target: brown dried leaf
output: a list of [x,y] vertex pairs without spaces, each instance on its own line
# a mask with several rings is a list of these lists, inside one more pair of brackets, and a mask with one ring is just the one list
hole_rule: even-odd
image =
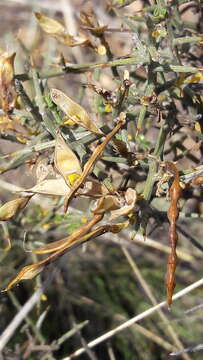
[[99,25],[99,23],[95,13],[93,10],[94,9],[89,9],[86,11],[81,11],[80,14],[80,18],[81,22],[85,25],[85,29],[90,30],[90,31],[93,35],[100,36],[107,30],[108,26],[106,25]]
[[16,53],[14,53],[10,56],[7,56],[7,53],[5,53],[0,56],[0,100],[2,109],[6,112],[12,111],[15,106],[17,95],[15,90],[14,81],[14,61]]
[[126,143],[122,140],[115,138],[113,140],[113,145],[117,152],[124,157],[128,157],[128,151]]
[[52,101],[75,123],[84,128],[98,135],[103,135],[103,134],[96,125],[90,118],[88,114],[84,108],[75,102],[61,91],[57,89],[51,89],[50,93]]
[[63,177],[68,185],[69,186],[71,186],[77,178],[81,175],[82,171],[79,160],[75,154],[68,146],[60,133],[58,133],[56,139],[55,151],[54,160],[55,166],[58,171]]
[[4,205],[0,207],[0,221],[6,221],[10,219],[14,216],[26,206],[31,197],[30,195],[25,197],[24,197],[13,200],[10,201],[5,203]]
[[42,13],[37,12],[36,11],[35,16],[37,19],[40,26],[44,32],[54,37],[55,38],[61,43],[71,47],[78,46],[86,45],[90,42],[86,39],[78,37],[74,37],[67,32],[62,24],[55,20],[42,14]]

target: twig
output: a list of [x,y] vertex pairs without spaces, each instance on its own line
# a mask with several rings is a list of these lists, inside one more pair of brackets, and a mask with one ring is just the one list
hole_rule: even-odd
[[[41,344],[44,344],[45,342],[45,340],[38,327],[37,327],[29,316],[26,316],[25,319],[26,323],[30,326],[35,334],[36,338],[40,341]],[[12,292],[8,292],[8,296],[9,296],[12,302],[18,311],[21,311],[22,307],[19,302],[17,298]]]
[[[77,34],[77,28],[74,15],[74,10],[72,5],[72,1],[66,0],[61,0],[61,9],[66,27],[67,30],[71,35],[76,36]],[[73,47],[71,50],[77,62],[82,62],[83,56],[82,57],[82,52],[80,47]]]
[[36,122],[39,123],[42,121],[42,117],[38,110],[38,109],[36,106],[35,107],[25,91],[20,81],[16,78],[15,81],[15,85],[17,94],[21,97],[24,107],[25,108],[27,112],[31,113]]
[[140,324],[133,324],[132,329],[135,328],[136,331],[138,331],[148,339],[154,342],[165,349],[165,350],[170,351],[172,350],[169,349],[173,349],[174,351],[174,346],[169,343],[159,336],[151,331],[150,331],[144,327],[139,325]]
[[[59,68],[37,73],[40,79],[46,79],[54,77],[62,76],[69,73],[73,73],[78,74],[83,73],[88,71],[92,71],[98,68],[112,67],[129,65],[150,64],[150,59],[149,54],[145,56],[127,57],[128,58],[115,59],[111,61],[103,62],[99,62],[83,64],[75,64],[69,63],[64,67],[57,67]],[[161,65],[156,67],[153,71],[160,72],[167,72],[171,71],[179,73],[183,72],[187,73],[195,73],[203,69],[202,68],[198,69],[198,68],[192,66],[188,66],[174,65],[167,64],[165,65]],[[23,73],[24,74],[19,74],[14,77],[21,81],[26,81],[32,78],[31,74]]]
[[110,343],[107,343],[107,350],[109,357],[110,360],[116,360],[116,358],[112,347]]
[[0,352],[2,352],[2,351],[13,335],[17,329],[27,316],[28,314],[33,308],[40,298],[43,293],[43,287],[42,287],[38,289],[33,293],[33,294],[22,307],[19,312],[18,312],[4,331],[0,337]]
[[51,345],[56,345],[60,346],[71,337],[77,333],[79,331],[90,322],[87,320],[84,321],[78,324],[74,324],[73,328],[72,328],[64,334],[58,339],[53,341]]
[[46,109],[45,102],[43,98],[43,97],[40,85],[40,80],[38,76],[38,74],[34,66],[32,59],[31,60],[31,71],[33,82],[34,87],[35,91],[35,100],[39,110],[39,112],[46,128],[51,134],[55,139],[56,133],[56,127],[54,123],[53,119],[51,119],[52,114],[51,113],[49,110],[50,109]]
[[183,351],[173,352],[168,355],[173,356],[178,356],[184,354],[188,352],[195,352],[203,350],[203,344],[199,344],[199,345],[192,347],[181,350]]
[[[105,341],[120,332],[131,326],[135,323],[147,317],[153,313],[157,311],[157,310],[167,306],[167,305],[166,301],[164,301],[154,306],[139,314],[130,319],[114,329],[109,331],[97,338],[87,344],[89,348],[92,348],[100,343]],[[174,301],[184,296],[195,289],[203,285],[203,278],[201,278],[201,279],[185,288],[177,293],[173,296],[173,301]],[[80,348],[72,354],[69,356],[62,359],[65,360],[69,360],[73,358],[77,357],[83,353],[84,353],[85,349],[84,348]]]
[[[156,299],[153,294],[150,288],[150,287],[142,275],[138,267],[134,261],[126,247],[123,245],[121,245],[121,248],[127,260],[133,271],[133,272],[140,283],[146,294],[150,300],[153,306],[154,304],[154,307],[157,303]],[[183,346],[167,318],[161,309],[157,309],[158,314],[165,325],[165,329],[169,334],[174,343],[179,349],[183,349]],[[182,357],[186,360],[192,360],[188,356],[183,354],[184,355]]]

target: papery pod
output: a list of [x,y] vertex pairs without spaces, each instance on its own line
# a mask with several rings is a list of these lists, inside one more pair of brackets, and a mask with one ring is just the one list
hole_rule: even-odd
[[113,210],[120,208],[120,199],[116,196],[112,195],[108,195],[104,197],[103,197],[97,201],[93,208],[92,207],[92,212],[95,214],[102,214],[107,212]]
[[[80,242],[87,241],[88,238],[97,233],[97,230],[90,232],[92,226],[96,223],[101,220],[102,216],[97,214],[89,223],[83,226],[83,229],[79,229],[75,231],[75,235],[73,234],[67,238],[59,240],[50,244],[45,245],[45,247],[40,249],[32,252],[43,254],[53,252],[52,254],[41,261],[37,262],[38,263],[33,264],[23,267],[16,277],[11,281],[3,291],[8,291],[15,285],[22,280],[31,279],[37,275],[48,265],[67,252],[70,247],[75,244]],[[87,235],[83,235],[86,231]]]
[[166,281],[167,293],[167,303],[169,306],[172,304],[172,300],[174,289],[176,285],[175,273],[177,264],[177,255],[176,250],[178,239],[178,235],[176,223],[179,216],[179,210],[178,203],[182,193],[182,188],[180,184],[179,171],[175,164],[171,162],[167,161],[164,163],[165,171],[174,176],[174,179],[170,187],[169,192],[170,200],[170,204],[169,208],[167,212],[167,216],[170,224],[169,231],[169,244],[171,251],[168,258],[167,267]]
[[54,241],[43,246],[41,248],[35,249],[32,250],[32,253],[39,254],[45,254],[55,252],[63,248],[64,247],[68,246],[68,237],[62,239]]
[[62,24],[55,20],[42,14],[43,13],[36,12],[35,15],[37,19],[40,26],[44,32],[54,37],[61,43],[71,47],[85,45],[89,43],[88,39],[84,39],[79,37],[74,37],[67,32]]
[[57,178],[55,179],[48,179],[44,180],[37,184],[33,187],[28,189],[24,189],[20,191],[27,192],[41,194],[53,196],[67,196],[70,191],[70,189],[67,184],[63,178]]
[[83,188],[80,188],[78,193],[81,195],[90,197],[95,198],[99,198],[103,196],[108,194],[109,191],[108,190],[105,185],[101,184],[102,183],[97,183],[93,181],[86,181]]
[[96,134],[101,135],[103,134],[96,125],[91,119],[85,109],[81,106],[75,102],[61,91],[57,89],[51,89],[50,94],[51,94],[51,98],[54,103],[74,122],[80,126]]
[[137,194],[135,190],[131,188],[128,188],[126,192],[124,197],[125,201],[124,205],[118,209],[111,211],[110,220],[112,220],[120,216],[126,216],[131,214],[135,208],[135,206],[137,199]]
[[8,291],[15,285],[22,280],[28,280],[33,278],[37,275],[44,269],[44,265],[40,263],[43,263],[43,261],[41,262],[23,267],[21,271],[18,274],[8,285],[3,291]]
[[0,56],[0,101],[2,109],[6,112],[12,111],[15,106],[17,95],[16,93],[13,78],[14,80],[14,61],[16,53],[11,54],[13,55],[7,56],[7,53],[5,53]]
[[44,254],[54,252],[65,250],[71,246],[73,244],[85,234],[87,233],[89,234],[93,226],[97,223],[103,218],[103,214],[99,215],[94,215],[92,219],[86,223],[84,224],[79,228],[75,230],[72,234],[65,238],[49,243],[38,249],[31,251],[34,253],[40,254]]
[[125,123],[126,118],[126,114],[122,111],[119,116],[119,119],[116,125],[111,132],[107,134],[102,143],[98,145],[94,151],[91,156],[85,164],[81,176],[75,182],[72,188],[70,193],[66,198],[64,204],[64,210],[67,211],[68,206],[70,202],[74,195],[78,190],[85,182],[87,177],[92,171],[96,162],[97,162],[102,153],[106,146],[113,137],[120,129]]
[[78,178],[79,178],[82,172],[82,171],[79,160],[75,154],[68,146],[60,133],[58,133],[56,139],[55,151],[54,160],[55,166],[58,171],[63,177],[68,185],[68,186],[73,185],[74,181]]
[[31,197],[32,196],[27,196],[25,197],[19,198],[5,203],[5,204],[0,207],[0,221],[6,221],[10,219],[14,216],[21,210],[26,206]]

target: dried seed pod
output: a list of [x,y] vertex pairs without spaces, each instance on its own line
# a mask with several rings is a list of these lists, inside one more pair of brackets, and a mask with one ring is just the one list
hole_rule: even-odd
[[61,91],[57,89],[51,89],[51,93],[50,91],[52,101],[74,122],[80,126],[98,135],[103,135],[103,134],[96,125],[91,119],[85,109],[81,106],[75,102]]
[[61,43],[71,47],[85,45],[86,45],[90,42],[86,39],[82,38],[73,36],[68,33],[62,24],[55,20],[42,14],[42,13],[37,12],[36,11],[35,16],[37,19],[40,26],[44,32],[52,36],[58,40]]
[[55,166],[58,171],[63,177],[68,185],[69,186],[71,186],[75,181],[75,180],[79,178],[82,172],[82,171],[79,160],[75,154],[68,146],[60,133],[58,133],[56,139],[55,151],[54,160]]
[[170,307],[172,302],[172,298],[175,286],[176,285],[175,280],[175,272],[177,264],[177,258],[176,249],[178,237],[176,226],[176,222],[179,215],[178,202],[180,198],[182,191],[179,180],[179,172],[175,165],[171,162],[165,162],[165,168],[167,172],[171,173],[174,177],[173,182],[169,190],[170,201],[171,201],[167,214],[170,223],[169,234],[169,244],[171,248],[171,252],[168,258],[167,269],[166,281],[167,291],[167,302]]
[[41,194],[53,196],[67,196],[70,191],[70,188],[62,177],[54,179],[47,179],[40,182],[33,187],[28,189],[24,189],[21,191],[39,194]]
[[10,201],[5,203],[5,204],[0,207],[0,221],[5,221],[9,220],[13,217],[26,206],[31,197],[30,195],[25,197],[24,197],[13,200]]

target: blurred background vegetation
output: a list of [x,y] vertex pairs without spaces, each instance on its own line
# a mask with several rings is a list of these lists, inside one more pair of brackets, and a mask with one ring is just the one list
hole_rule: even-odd
[[[47,75],[49,70],[62,73],[65,64],[105,63],[112,60],[133,56],[138,59],[135,64],[129,63],[121,67],[102,67],[79,72],[67,72],[60,76],[45,76],[40,85],[47,96],[49,87],[59,88],[83,106],[102,126],[111,124],[113,111],[105,99],[86,85],[90,82],[108,91],[111,96],[122,83],[124,69],[129,71],[131,84],[129,93],[123,109],[128,115],[128,127],[120,132],[133,154],[153,154],[162,125],[168,125],[166,137],[160,152],[161,160],[175,161],[184,182],[188,172],[192,175],[198,168],[200,177],[202,173],[202,65],[203,51],[202,6],[201,1],[168,0],[146,1],[109,0],[101,1],[61,0],[56,2],[52,0],[9,0],[0,2],[1,21],[0,26],[0,50],[2,55],[6,50],[9,55],[16,51],[15,74],[30,75],[30,55],[36,70]],[[141,212],[139,233],[134,226],[116,235],[107,234],[74,250],[47,267],[44,272],[34,279],[22,282],[7,293],[2,293],[0,297],[1,330],[0,345],[3,359],[59,359],[64,360],[82,346],[86,351],[78,359],[140,360],[177,359],[202,359],[202,350],[177,354],[180,349],[192,348],[202,343],[203,299],[202,287],[197,289],[173,303],[170,311],[166,307],[92,348],[88,348],[87,343],[166,298],[165,275],[168,252],[168,232],[169,226],[166,214],[169,204],[164,193],[160,198],[155,194],[156,188],[151,187],[152,213],[147,214],[146,236],[142,236],[143,225]],[[31,254],[29,250],[32,246],[56,240],[66,236],[87,221],[91,213],[86,200],[78,202],[74,200],[68,213],[63,214],[63,199],[36,195],[23,211],[10,221],[1,223],[0,233],[1,238],[0,267],[2,291],[22,266],[41,260],[39,256]],[[17,107],[7,116],[0,109],[0,171],[1,204],[16,197],[15,190],[32,187],[36,183],[38,164],[43,164],[50,171],[53,160],[53,146],[24,157],[22,150],[36,139],[37,145],[41,143],[40,135],[45,132],[44,141],[53,141],[47,123],[39,129],[32,111],[21,99]],[[203,198],[201,184],[185,187],[180,203],[181,211],[178,221],[179,249],[176,292],[193,283],[202,277],[203,246],[202,241],[202,224]],[[141,194],[146,188],[149,161],[138,157],[136,170],[130,169],[126,163],[111,162],[107,157],[117,152],[110,145],[99,166],[118,187],[122,176]],[[69,47],[43,32],[33,12],[40,12],[62,23],[70,34],[87,36],[93,45],[89,46]],[[80,10],[94,9],[100,25],[107,25],[103,41],[80,22]],[[34,107],[39,106],[36,97],[36,89],[32,78],[22,84]],[[11,335],[4,345],[2,335],[11,324]],[[33,304],[27,315],[21,307],[28,303]],[[22,321],[15,327],[16,314],[22,314]],[[13,247],[6,252],[9,238]],[[148,63],[143,62],[150,51]],[[37,297],[32,301],[33,293]],[[169,356],[174,351],[176,356]]]

